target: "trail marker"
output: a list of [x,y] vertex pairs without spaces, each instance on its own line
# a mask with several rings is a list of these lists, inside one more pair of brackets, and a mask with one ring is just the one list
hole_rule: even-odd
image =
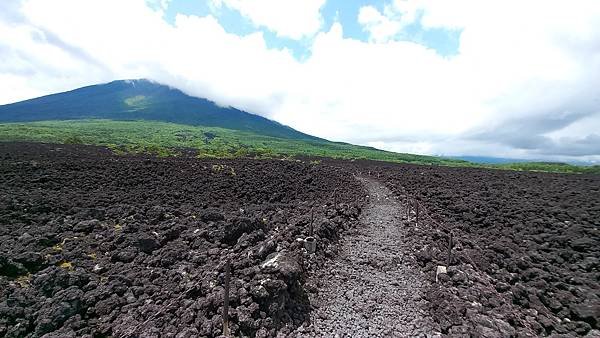
[[226,262],[225,271],[225,283],[223,313],[222,315],[223,319],[223,332],[222,332],[224,336],[229,337],[230,334],[229,329],[229,320],[228,316],[229,306],[229,302],[230,280],[230,275],[231,265],[229,257]]
[[418,226],[419,218],[419,203],[417,200],[415,205],[416,211],[416,226]]
[[452,231],[450,231],[449,238],[448,246],[448,250],[447,267],[449,267],[450,266],[452,257],[451,254],[452,247],[453,243],[453,236]]
[[337,188],[335,188],[333,194],[334,209],[338,210],[337,209]]
[[309,237],[312,237],[313,235],[313,231],[314,215],[314,207],[312,207],[311,210],[311,218],[309,228]]

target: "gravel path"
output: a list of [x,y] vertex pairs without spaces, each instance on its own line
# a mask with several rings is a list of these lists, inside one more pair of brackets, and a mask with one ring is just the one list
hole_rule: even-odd
[[361,227],[353,233],[347,234],[339,245],[339,255],[327,264],[320,274],[313,279],[318,287],[318,293],[311,295],[311,303],[315,308],[311,315],[313,325],[306,330],[297,331],[298,336],[357,337],[429,337],[437,335],[423,307],[424,303],[422,289],[426,280],[421,272],[411,264],[411,245],[405,242],[404,237],[411,227],[404,222],[405,209],[397,199],[387,188],[377,181],[360,178],[368,191],[370,202],[361,216]]

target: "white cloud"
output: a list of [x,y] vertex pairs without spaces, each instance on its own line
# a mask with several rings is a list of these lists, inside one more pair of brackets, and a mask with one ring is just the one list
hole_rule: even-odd
[[447,58],[418,43],[392,40],[394,29],[384,29],[368,43],[344,37],[342,24],[336,23],[328,31],[316,33],[311,41],[310,56],[299,62],[287,50],[269,49],[261,32],[240,36],[227,33],[215,18],[179,15],[172,25],[165,22],[160,8],[154,10],[143,0],[120,1],[116,0],[24,0],[22,7],[0,4],[0,94],[0,104],[117,78],[150,78],[182,89],[189,93],[270,117],[305,132],[331,139],[378,146],[396,151],[452,155],[470,154],[551,159],[579,158],[600,160],[600,145],[596,145],[600,128],[600,43],[600,6],[594,1],[457,1],[451,6],[445,1],[395,1],[381,13],[368,9],[362,11],[362,23],[376,23],[383,20],[377,12],[399,28],[419,20],[423,27],[461,30],[458,54]]
[[387,16],[378,11],[374,6],[364,6],[359,9],[358,21],[369,34],[372,41],[381,42],[385,42],[391,39],[401,31],[403,26],[399,20],[395,20],[389,15]]
[[279,36],[298,40],[302,38],[309,37],[319,31],[322,25],[322,18],[320,12],[321,7],[325,4],[325,0],[304,0],[300,1],[296,0],[209,0],[214,8],[218,8],[224,5],[232,9],[239,11],[241,15],[247,17],[252,23],[258,27],[264,27],[274,32]]

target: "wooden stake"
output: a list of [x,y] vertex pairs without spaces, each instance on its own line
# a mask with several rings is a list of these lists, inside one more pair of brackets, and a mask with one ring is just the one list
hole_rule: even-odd
[[453,244],[453,235],[451,231],[450,232],[449,237],[448,250],[447,267],[449,267],[451,263],[452,255],[451,257],[451,252]]
[[334,209],[337,209],[337,188],[335,188],[333,193],[334,205]]
[[226,262],[225,271],[225,286],[223,312],[222,316],[223,318],[223,335],[227,337],[230,335],[229,328],[228,316],[229,304],[230,279],[231,264],[229,257]]
[[417,200],[415,205],[416,211],[416,226],[418,226],[419,218],[419,204]]
[[309,229],[309,236],[312,237],[313,237],[313,230],[314,214],[314,208],[311,208],[311,219]]

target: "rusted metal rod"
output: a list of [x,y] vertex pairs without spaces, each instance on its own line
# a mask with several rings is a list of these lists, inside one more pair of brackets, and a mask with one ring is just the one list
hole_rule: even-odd
[[230,281],[231,265],[229,257],[226,262],[225,270],[224,301],[222,318],[223,316],[223,336],[227,337],[230,335],[229,326],[229,320],[228,316],[229,306],[229,301]]

